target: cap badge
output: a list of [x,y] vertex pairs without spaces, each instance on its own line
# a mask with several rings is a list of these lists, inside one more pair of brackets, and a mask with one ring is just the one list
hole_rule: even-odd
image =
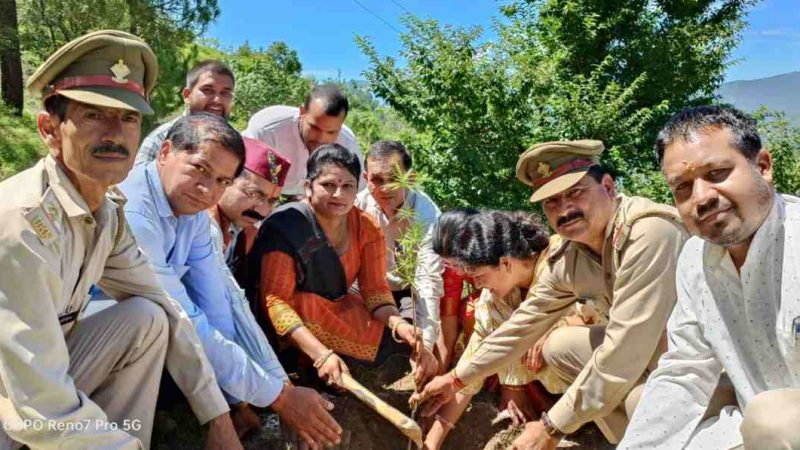
[[268,160],[270,167],[271,174],[273,179],[271,181],[275,184],[279,183],[280,177],[280,173],[282,169],[282,165],[278,164],[277,159],[273,153],[268,153]]
[[113,74],[112,80],[117,83],[124,84],[128,82],[127,77],[131,72],[128,66],[124,63],[123,59],[119,59],[116,64],[115,64],[109,68]]
[[539,162],[538,165],[537,169],[537,173],[544,177],[549,177],[552,173],[552,171],[549,165],[543,162]]

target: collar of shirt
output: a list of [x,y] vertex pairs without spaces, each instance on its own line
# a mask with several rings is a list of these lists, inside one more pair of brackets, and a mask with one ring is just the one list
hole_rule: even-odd
[[145,172],[148,188],[150,189],[151,197],[154,199],[159,216],[166,218],[176,218],[172,210],[165,192],[161,183],[159,174],[157,168],[157,161],[154,160],[146,165]]
[[[769,249],[774,243],[774,237],[780,230],[783,224],[785,216],[785,202],[779,194],[775,194],[773,205],[762,224],[758,228],[750,244],[744,264],[742,268],[744,270],[749,266],[748,262],[757,261],[762,253]],[[729,253],[725,247],[717,245],[705,241],[705,246],[704,265],[717,269],[721,267],[723,261],[730,260]],[[732,261],[730,261],[731,268],[733,266]]]
[[[45,168],[47,172],[49,186],[56,198],[68,217],[72,218],[82,216],[95,216],[89,209],[85,200],[52,155],[48,155],[45,159]],[[109,209],[116,208],[120,205],[124,204],[124,196],[117,189],[113,189],[105,195],[105,199],[96,213],[97,217],[104,218]],[[118,200],[113,202],[111,196]]]
[[419,220],[416,208],[416,200],[417,196],[416,192],[408,188],[402,205],[391,219],[386,214],[368,190],[364,190],[358,194],[362,197],[357,203],[363,204],[363,210],[379,218],[381,222],[391,223],[399,221],[400,216],[399,211],[401,209],[409,209],[414,210],[415,220]]

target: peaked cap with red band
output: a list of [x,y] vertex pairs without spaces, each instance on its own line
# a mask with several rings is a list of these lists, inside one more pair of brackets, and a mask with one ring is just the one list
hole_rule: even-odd
[[291,164],[288,159],[283,156],[274,149],[268,146],[259,140],[246,137],[243,137],[246,151],[245,162],[244,167],[250,171],[264,178],[268,181],[280,187],[284,185]]
[[158,72],[158,63],[155,55],[148,45],[135,35],[115,30],[103,30],[86,34],[64,45],[47,59],[28,80],[27,87],[30,93],[35,96],[41,96],[43,101],[54,95],[60,95],[80,102],[99,106],[131,110],[146,114],[154,113],[148,102],[149,95],[155,85]]
[[534,189],[530,202],[537,202],[562,192],[577,183],[588,171],[591,166],[600,165],[599,158],[604,149],[603,142],[594,140],[581,140],[577,141],[548,142],[535,145],[527,150],[520,156],[516,168],[516,174],[518,179]]

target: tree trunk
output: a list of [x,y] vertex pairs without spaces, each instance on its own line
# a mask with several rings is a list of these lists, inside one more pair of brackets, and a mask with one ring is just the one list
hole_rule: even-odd
[[0,73],[2,98],[7,104],[16,109],[17,114],[21,115],[23,108],[23,81],[20,46],[16,4],[16,0],[0,0]]

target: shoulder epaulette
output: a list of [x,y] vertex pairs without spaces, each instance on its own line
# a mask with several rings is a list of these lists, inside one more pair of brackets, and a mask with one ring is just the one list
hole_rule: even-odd
[[552,264],[563,255],[570,243],[570,241],[565,239],[559,234],[555,234],[550,237],[548,249],[549,255],[547,259],[548,263]]
[[681,223],[680,218],[674,207],[653,203],[650,207],[628,214],[620,208],[615,221],[612,244],[616,251],[621,251],[629,237],[631,228],[634,222],[646,217],[661,217],[677,223]]

